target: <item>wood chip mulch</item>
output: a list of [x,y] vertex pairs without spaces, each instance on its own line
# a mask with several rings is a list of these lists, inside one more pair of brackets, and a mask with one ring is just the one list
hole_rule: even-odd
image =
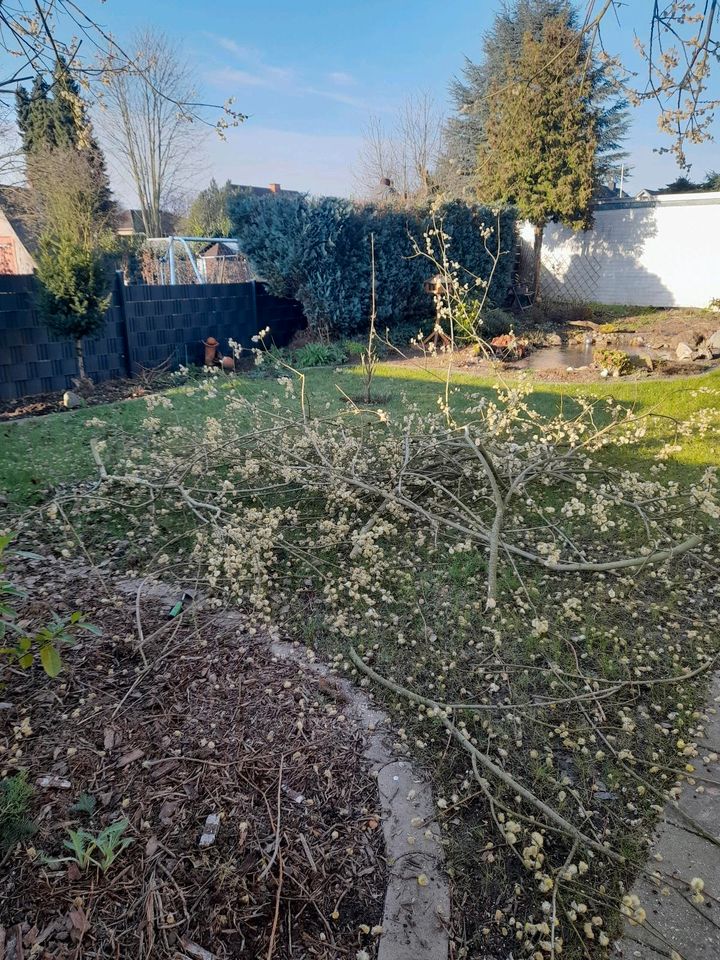
[[[29,813],[35,832],[0,857],[0,953],[5,959],[170,958],[269,958],[354,958],[361,949],[375,957],[381,920],[386,876],[376,785],[362,757],[361,732],[345,714],[341,692],[294,664],[273,658],[267,640],[245,625],[189,603],[172,619],[168,603],[116,592],[104,581],[58,575],[55,567],[28,560],[20,582],[29,592],[22,613],[31,620],[46,620],[50,609],[62,614],[81,609],[102,632],[63,650],[64,672],[51,681],[39,669],[4,671],[0,715],[0,778],[25,770],[34,789]],[[104,874],[96,865],[80,870],[65,845],[70,829],[96,833],[124,818],[129,822],[124,835],[133,840]]]

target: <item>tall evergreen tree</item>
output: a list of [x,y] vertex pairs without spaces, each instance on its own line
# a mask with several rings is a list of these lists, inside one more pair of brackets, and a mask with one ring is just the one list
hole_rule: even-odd
[[[444,133],[445,150],[439,165],[439,177],[444,193],[469,199],[476,195],[477,151],[484,137],[488,114],[491,107],[490,90],[506,72],[508,62],[518,62],[524,36],[528,34],[539,40],[547,21],[560,18],[569,29],[578,29],[578,19],[573,3],[568,0],[513,0],[503,4],[490,29],[483,38],[481,59],[477,62],[467,59],[461,77],[451,83],[450,94],[455,106],[455,115],[448,120]],[[596,175],[599,184],[618,173],[626,155],[620,147],[628,129],[627,103],[617,97],[609,79],[595,62],[588,64],[593,73],[593,94],[597,107],[597,152]]]
[[16,111],[23,151],[26,157],[41,149],[55,145],[53,106],[49,94],[48,84],[42,76],[37,75],[30,93],[23,87],[18,87],[16,94]]
[[595,74],[587,65],[587,52],[581,36],[562,16],[545,22],[539,39],[527,31],[521,44],[519,58],[506,60],[505,69],[489,88],[490,108],[485,116],[483,138],[478,152],[475,178],[479,197],[484,201],[512,203],[535,227],[535,294],[539,292],[541,253],[544,227],[550,221],[558,221],[575,229],[587,228],[592,222],[592,201],[598,173],[598,148],[602,129],[600,111],[594,95]]
[[72,75],[64,58],[59,56],[53,70],[52,93],[53,132],[54,146],[63,148],[72,147],[79,149],[87,149],[92,136],[92,128],[87,116],[86,106],[80,94],[80,87]]
[[61,55],[55,62],[51,85],[41,76],[37,77],[30,93],[21,86],[16,92],[16,112],[24,153],[26,158],[28,179],[33,180],[32,157],[49,150],[72,148],[81,151],[96,171],[101,208],[105,212],[110,211],[113,205],[104,156],[95,136],[80,89],[65,59]]
[[103,325],[110,292],[110,267],[116,239],[112,227],[113,215],[102,207],[102,183],[98,183],[99,175],[88,152],[69,146],[58,146],[37,153],[33,158],[33,171],[40,186],[28,192],[34,197],[39,234],[36,276],[39,281],[39,309],[48,326],[56,333],[74,339],[80,379],[85,379],[83,340]]

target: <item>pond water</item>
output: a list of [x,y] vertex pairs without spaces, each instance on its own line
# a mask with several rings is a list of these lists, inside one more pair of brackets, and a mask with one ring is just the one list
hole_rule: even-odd
[[[585,343],[562,346],[541,348],[533,351],[517,365],[528,369],[539,370],[576,368],[590,365],[592,361],[594,348],[592,343]],[[627,346],[620,349],[632,356],[643,355],[653,356],[654,352],[648,348]]]

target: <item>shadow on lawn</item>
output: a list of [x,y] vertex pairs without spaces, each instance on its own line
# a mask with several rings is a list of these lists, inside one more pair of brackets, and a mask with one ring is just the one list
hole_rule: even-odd
[[[601,401],[610,400],[624,409],[648,418],[648,431],[641,444],[616,446],[605,451],[610,465],[626,466],[652,461],[666,444],[677,441],[684,448],[667,461],[667,475],[680,480],[684,474],[697,472],[720,463],[720,370],[690,378],[623,383],[597,384],[537,383],[529,399],[532,408],[547,418],[563,413],[570,419],[581,412],[577,397],[588,397]],[[421,398],[428,403],[428,409],[436,409],[435,399],[444,393],[445,383],[442,373],[417,369],[409,371],[406,367],[394,369],[384,364],[375,379],[377,390],[392,396],[387,408],[399,412],[402,392],[397,381],[405,381],[414,401]],[[463,410],[462,395],[468,395],[468,405],[472,402],[471,395],[496,396],[498,389],[513,388],[513,381],[503,384],[469,374],[453,374],[451,385],[451,401]],[[696,437],[678,437],[677,428],[680,423],[702,410],[715,411],[714,421]],[[598,404],[598,424],[603,425],[610,421],[610,414]],[[360,368],[349,368],[344,373],[359,377]]]

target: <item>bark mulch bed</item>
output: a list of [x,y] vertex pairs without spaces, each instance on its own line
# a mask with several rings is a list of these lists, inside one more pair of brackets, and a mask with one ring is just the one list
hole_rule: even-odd
[[[192,604],[171,619],[168,602],[116,592],[106,580],[73,580],[72,572],[41,561],[25,561],[20,583],[28,592],[22,616],[45,621],[51,609],[63,614],[78,610],[103,631],[63,650],[64,671],[52,681],[38,669],[5,671],[0,714],[0,777],[25,770],[34,789],[29,812],[35,832],[0,857],[0,953],[6,960],[84,958],[201,958],[355,958],[359,950],[375,957],[382,914],[386,876],[376,786],[363,759],[361,733],[343,714],[342,692],[291,663],[273,659],[268,642],[249,626]],[[124,836],[133,840],[107,871],[56,859],[72,855],[64,846],[70,828],[94,833],[122,819],[129,821]],[[199,845],[209,814],[220,817],[215,842]]]
[[[86,406],[91,406],[144,396],[168,388],[173,382],[165,375],[153,381],[137,379],[116,379],[94,384],[91,389],[82,390],[82,400]],[[21,398],[0,400],[0,421],[12,421],[28,417],[36,417],[58,412],[68,412],[63,405],[63,396],[65,391],[59,390]]]

